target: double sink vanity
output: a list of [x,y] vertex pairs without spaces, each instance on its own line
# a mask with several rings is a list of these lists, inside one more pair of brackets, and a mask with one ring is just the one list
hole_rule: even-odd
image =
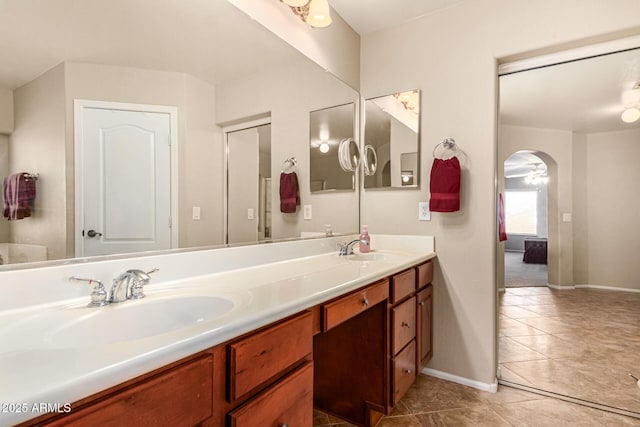
[[[312,426],[313,406],[358,425],[372,426],[400,400],[432,353],[432,288],[434,245],[432,236],[373,236],[371,253],[340,256],[334,247],[348,236],[84,263],[6,272],[1,287],[6,297],[0,305],[0,375],[2,379],[0,425],[99,425]],[[99,307],[87,307],[91,287],[69,281],[69,276],[88,277],[105,282],[131,267],[143,272],[158,268],[144,288],[145,297]]]

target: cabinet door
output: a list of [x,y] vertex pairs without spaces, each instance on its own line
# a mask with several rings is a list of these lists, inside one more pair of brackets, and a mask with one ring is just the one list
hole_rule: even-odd
[[67,416],[46,425],[50,427],[74,426],[102,426],[113,427],[128,426],[187,427],[195,425],[212,416],[213,406],[213,356],[207,355],[149,379],[83,408],[73,411]]
[[433,300],[433,288],[430,284],[426,289],[418,293],[417,304],[417,342],[418,346],[416,366],[418,370],[432,358],[432,336]]
[[230,427],[250,427],[259,426],[263,427],[300,426],[311,426],[313,415],[313,363],[308,361],[305,365],[229,414]]

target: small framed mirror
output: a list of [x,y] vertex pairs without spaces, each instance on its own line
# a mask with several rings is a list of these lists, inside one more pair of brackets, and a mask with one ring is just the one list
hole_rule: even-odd
[[419,141],[420,113],[420,91],[417,89],[365,100],[365,120],[364,137],[365,147],[363,155],[364,168],[364,189],[402,189],[419,187],[419,167],[420,145]]
[[355,102],[336,106],[310,112],[310,189],[311,193],[341,190],[351,191],[355,190],[355,173],[360,163],[360,151],[357,143],[354,138],[355,120]]

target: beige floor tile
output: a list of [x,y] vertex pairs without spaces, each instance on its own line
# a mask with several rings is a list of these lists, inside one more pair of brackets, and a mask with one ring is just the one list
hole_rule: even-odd
[[473,408],[467,408],[424,414],[419,414],[415,416],[419,423],[410,425],[421,426],[448,426],[475,427],[479,426],[488,427],[511,427],[513,426],[490,407],[475,407]]
[[499,353],[498,358],[500,363],[516,362],[533,360],[544,359],[548,357],[514,340],[518,337],[499,337]]

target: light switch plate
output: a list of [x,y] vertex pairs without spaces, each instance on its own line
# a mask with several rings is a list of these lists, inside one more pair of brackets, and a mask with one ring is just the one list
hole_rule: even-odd
[[201,208],[197,206],[193,206],[192,209],[192,220],[200,220],[201,218]]
[[247,219],[249,220],[253,220],[254,218],[254,209],[252,208],[248,208],[247,211]]
[[312,205],[308,204],[310,205],[303,205],[303,216],[304,220],[312,220]]
[[563,213],[562,216],[562,222],[568,223],[572,222],[572,214],[570,213]]
[[428,202],[419,202],[419,206],[418,219],[421,221],[430,221],[430,217],[429,204]]

